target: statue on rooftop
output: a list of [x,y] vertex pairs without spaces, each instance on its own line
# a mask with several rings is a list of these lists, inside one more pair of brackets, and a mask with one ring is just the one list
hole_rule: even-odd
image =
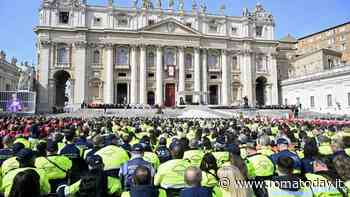
[[138,0],[133,0],[132,2],[133,8],[137,8]]
[[225,4],[222,4],[220,7],[220,11],[221,15],[225,15],[225,11],[226,7]]
[[195,11],[197,10],[197,5],[196,0],[192,0],[192,10]]
[[179,10],[183,11],[184,9],[184,0],[179,0]]
[[169,9],[173,9],[174,5],[174,0],[169,0]]
[[162,0],[158,0],[157,3],[157,8],[161,9],[162,7]]

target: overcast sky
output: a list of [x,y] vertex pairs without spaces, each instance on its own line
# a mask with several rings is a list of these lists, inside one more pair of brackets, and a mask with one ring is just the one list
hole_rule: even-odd
[[[226,4],[226,15],[241,16],[243,7],[247,7],[252,11],[257,2],[261,2],[266,10],[270,11],[274,16],[276,21],[276,38],[280,38],[289,33],[298,38],[321,30],[330,27],[350,21],[350,0],[259,0],[206,0],[206,2],[209,12],[217,12],[222,4]],[[31,63],[36,63],[35,42],[35,36],[33,29],[38,20],[38,9],[42,0],[0,0],[0,49],[4,50],[8,55],[8,59],[13,56],[17,57],[19,61],[27,61]],[[114,0],[116,6],[130,6],[132,1],[130,0]],[[88,0],[89,4],[103,5],[107,4],[108,0]],[[185,0],[185,8],[190,10],[192,0]],[[163,5],[167,7],[167,1],[163,0]],[[198,4],[201,1],[197,0]]]

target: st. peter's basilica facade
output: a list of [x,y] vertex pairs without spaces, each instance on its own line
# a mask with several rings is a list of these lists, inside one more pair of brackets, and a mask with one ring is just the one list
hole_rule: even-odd
[[106,1],[106,6],[87,5],[85,0],[43,0],[39,13],[39,23],[36,28],[39,71],[39,109],[48,111],[54,106],[61,107],[68,104],[78,107],[82,102],[89,103],[159,105],[170,107],[185,103],[200,103],[210,105],[240,105],[243,97],[247,97],[250,105],[262,104],[269,105],[278,104],[277,53],[276,48],[278,43],[274,36],[275,23],[272,15],[259,4],[252,10],[244,9],[242,16],[226,16],[224,6],[221,7],[220,14],[209,14],[204,3],[197,5],[196,1],[192,1],[192,10],[188,11],[184,10],[184,1],[169,1],[169,5],[163,5],[161,0],[153,3],[145,0],[141,2],[133,1],[129,8],[120,7],[111,0]]

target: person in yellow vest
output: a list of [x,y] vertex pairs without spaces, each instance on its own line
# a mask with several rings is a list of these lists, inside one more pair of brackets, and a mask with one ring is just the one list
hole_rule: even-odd
[[51,186],[51,192],[55,193],[56,189],[61,185],[69,183],[68,182],[70,171],[72,167],[72,161],[67,157],[63,155],[59,155],[57,154],[58,150],[58,146],[57,142],[48,141],[46,150],[47,152],[47,156],[45,157],[40,157],[36,158],[35,163],[35,167],[39,169],[42,169],[46,174]]
[[154,184],[155,186],[159,186],[166,189],[167,193],[169,193],[173,195],[178,195],[181,189],[185,188],[186,187],[186,183],[184,181],[184,175],[186,170],[191,164],[187,161],[183,159],[184,151],[183,145],[179,143],[175,143],[171,148],[171,151],[172,159],[160,165],[158,171],[155,176],[154,180]]
[[247,157],[246,159],[253,167],[252,171],[248,171],[248,177],[253,178],[256,180],[266,180],[270,178],[274,175],[275,170],[275,166],[271,159],[265,155],[258,153],[256,149],[256,146],[255,142],[248,142],[246,145]]
[[147,167],[143,166],[140,166],[135,169],[135,172],[133,178],[133,183],[130,189],[130,191],[127,191],[123,192],[121,197],[142,197],[146,196],[151,197],[167,197],[166,192],[164,189],[158,189],[153,185],[152,180],[152,176],[150,171]]
[[331,145],[331,139],[325,136],[321,135],[322,136],[317,137],[319,145],[319,153],[322,155],[328,156],[333,154],[333,151]]
[[190,140],[190,145],[189,143],[190,150],[186,151],[184,154],[183,160],[184,159],[190,161],[191,165],[197,167],[199,167],[201,163],[202,159],[204,155],[204,152],[200,149],[198,140],[194,139]]
[[2,163],[1,168],[1,174],[2,176],[6,175],[9,171],[16,169],[20,167],[20,165],[17,159],[16,154],[21,150],[25,148],[24,144],[18,142],[18,143],[13,144],[12,148],[14,156],[9,158]]
[[31,146],[31,142],[29,140],[22,136],[18,136],[14,142],[15,143],[20,143],[24,144],[25,148],[31,149],[32,147]]
[[16,174],[13,183],[11,190],[9,194],[9,197],[37,197],[41,196],[40,187],[40,176],[35,170],[31,169],[27,169]]
[[265,187],[261,189],[261,190],[258,196],[263,197],[313,197],[313,193],[310,187],[305,186],[302,184],[298,184],[302,182],[301,178],[293,174],[294,166],[294,160],[288,156],[282,155],[277,160],[277,170],[278,176],[274,176],[271,180],[265,180]]
[[3,196],[8,197],[14,182],[14,180],[17,174],[24,171],[31,169],[36,171],[39,175],[40,189],[40,193],[43,195],[47,194],[50,192],[51,188],[45,172],[43,170],[37,169],[34,166],[35,155],[33,151],[30,149],[23,148],[16,155],[16,159],[18,160],[19,164],[19,168],[11,170],[7,174],[2,177],[2,181],[1,192],[5,195]]
[[[331,177],[333,176],[329,171],[327,165],[322,162],[319,160],[315,160],[313,163],[313,173],[306,173],[305,175],[306,179],[312,182],[311,186],[312,192],[313,190],[314,197],[343,197],[341,190],[338,190],[336,184],[336,180]],[[327,184],[322,184],[324,183],[329,183]]]
[[114,135],[109,137],[111,139],[107,140],[106,141],[111,145],[108,145],[94,153],[96,154],[94,155],[100,155],[103,160],[104,166],[104,170],[108,172],[109,175],[118,176],[119,168],[120,170],[121,165],[129,160],[129,156],[127,152],[122,148],[118,146],[117,147],[118,142],[118,138]]
[[224,164],[225,163],[229,161],[229,152],[225,151],[225,138],[222,136],[221,136],[216,139],[216,143],[214,144],[215,152],[212,153],[216,159],[219,168],[223,166]]
[[257,143],[258,147],[257,152],[264,155],[269,156],[273,155],[274,154],[274,150],[273,152],[270,146],[270,137],[266,135],[264,135],[260,136],[257,140]]
[[217,197],[221,197],[222,195],[221,191],[219,187],[217,172],[218,170],[217,163],[215,157],[210,153],[206,153],[203,157],[202,161],[200,165],[200,169],[202,170],[202,178],[201,185],[205,187],[207,187],[211,189],[214,196],[215,195]]
[[150,162],[155,170],[159,169],[160,161],[158,157],[157,154],[152,151],[152,147],[151,142],[149,137],[145,136],[140,141],[140,143],[143,147],[144,152],[143,155],[143,159],[146,161]]
[[73,197],[78,196],[120,196],[121,192],[122,192],[122,188],[120,180],[112,176],[108,176],[108,175],[104,170],[104,164],[102,158],[98,155],[94,155],[89,157],[87,161],[89,170],[87,174],[83,175],[81,179],[73,184],[68,186],[62,186],[58,188],[57,192],[59,196]]

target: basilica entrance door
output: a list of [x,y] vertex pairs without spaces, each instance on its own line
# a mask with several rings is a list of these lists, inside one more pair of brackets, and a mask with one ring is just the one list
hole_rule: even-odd
[[218,85],[211,85],[209,88],[209,104],[212,105],[218,105]]
[[127,91],[127,84],[125,83],[118,83],[117,86],[117,104],[127,104],[127,96],[128,92]]
[[165,106],[170,107],[175,106],[175,84],[166,84],[165,97],[166,97],[165,102]]

